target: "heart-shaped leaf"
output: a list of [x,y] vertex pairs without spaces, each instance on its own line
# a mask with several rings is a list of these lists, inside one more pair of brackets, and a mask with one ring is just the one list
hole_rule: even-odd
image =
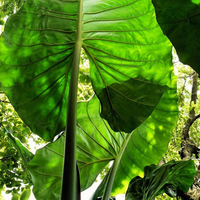
[[163,34],[156,20],[154,8],[150,0],[97,0],[64,1],[56,0],[28,0],[18,12],[7,20],[5,31],[0,39],[0,87],[6,94],[22,119],[31,127],[32,131],[46,140],[51,140],[64,129],[66,122],[66,114],[72,68],[79,64],[81,46],[85,51],[90,61],[92,85],[102,104],[101,114],[109,123],[113,130],[130,132],[147,119],[157,105],[162,95],[170,85],[172,68],[171,61],[171,45],[168,40]]
[[[77,162],[79,167],[81,184],[81,190],[85,190],[93,183],[100,172],[110,161],[114,161],[113,165],[116,168],[106,177],[111,184],[109,177],[113,177],[114,181],[112,189],[112,194],[113,196],[120,193],[125,193],[128,185],[132,177],[143,174],[143,168],[147,165],[154,163],[158,163],[166,150],[169,141],[171,137],[171,132],[176,123],[177,117],[177,103],[176,90],[173,85],[171,89],[166,91],[158,105],[151,115],[143,124],[130,134],[126,134],[122,132],[115,132],[109,127],[108,123],[99,116],[100,110],[100,104],[96,96],[88,102],[82,102],[78,103],[77,112]],[[56,142],[49,144],[42,149],[37,151],[35,156],[32,161],[28,163],[28,168],[32,176],[34,184],[34,194],[38,200],[46,198],[49,199],[59,199],[61,187],[63,155],[64,136],[61,136]],[[102,191],[96,195],[98,195],[98,196],[102,195]]]

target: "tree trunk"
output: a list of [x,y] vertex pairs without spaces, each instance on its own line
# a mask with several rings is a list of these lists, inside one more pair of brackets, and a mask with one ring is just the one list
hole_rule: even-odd
[[[198,157],[199,149],[196,145],[190,138],[190,128],[193,124],[200,116],[200,114],[196,115],[195,111],[195,107],[197,99],[198,81],[198,75],[195,71],[192,78],[192,91],[190,105],[190,109],[187,121],[185,123],[182,129],[181,136],[181,149],[179,152],[181,159],[186,161],[187,160],[191,159],[191,158],[194,154],[197,160]],[[198,170],[197,169],[198,174],[195,177],[194,184],[190,187],[189,191],[185,194],[180,194],[181,199],[184,200],[188,199],[189,200],[199,200],[200,198],[200,188],[198,182],[199,177],[200,179],[200,169],[199,165],[197,166],[196,166]]]

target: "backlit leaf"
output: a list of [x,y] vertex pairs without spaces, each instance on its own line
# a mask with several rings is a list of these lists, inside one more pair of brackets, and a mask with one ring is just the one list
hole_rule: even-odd
[[[100,108],[100,104],[96,96],[88,102],[82,102],[78,103],[77,112],[77,162],[80,170],[81,190],[87,189],[94,181],[103,168],[111,161],[117,162],[117,171],[113,185],[112,194],[114,196],[121,193],[125,193],[128,185],[132,177],[143,174],[143,168],[147,165],[154,163],[157,164],[165,152],[169,141],[171,137],[171,132],[176,123],[177,117],[177,103],[176,90],[173,83],[172,89],[166,91],[158,105],[150,117],[140,126],[136,130],[129,134],[115,132],[109,127],[108,123],[99,116]],[[32,176],[34,184],[34,194],[38,200],[46,198],[55,200],[60,198],[62,171],[63,156],[64,148],[62,148],[64,144],[64,136],[57,140],[57,141],[48,145],[42,149],[37,151],[35,156],[32,161],[28,163],[28,168]],[[101,196],[103,192],[101,192],[96,195]]]
[[70,76],[74,61],[79,59],[75,46],[79,49],[84,48],[90,62],[91,79],[94,90],[101,102],[101,116],[108,121],[113,130],[130,132],[146,120],[157,105],[164,92],[170,87],[172,67],[171,62],[171,45],[168,40],[163,34],[156,20],[154,8],[150,0],[82,0],[78,1],[42,0],[27,0],[24,6],[14,15],[7,20],[5,30],[0,39],[0,87],[6,94],[22,119],[31,127],[32,131],[46,140],[53,140],[54,136],[61,132],[65,128]]

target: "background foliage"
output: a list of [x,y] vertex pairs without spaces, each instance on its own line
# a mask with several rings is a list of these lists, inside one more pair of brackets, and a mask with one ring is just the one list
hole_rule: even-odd
[[[32,138],[36,144],[43,143],[41,139],[30,136],[32,134],[28,127],[20,120],[18,116],[10,105],[8,100],[2,92],[1,96],[0,111],[0,148],[1,146],[0,155],[0,163],[1,167],[0,172],[0,185],[3,190],[6,185],[8,192],[12,192],[15,193],[19,191],[23,191],[23,188],[31,186],[32,184],[30,177],[26,169],[16,150],[12,146],[9,142],[6,135],[6,131],[11,131],[16,138],[17,138],[30,149],[28,141]],[[174,132],[167,152],[164,158],[166,162],[171,160],[172,158],[176,160],[181,160],[179,153],[178,153],[181,147],[181,132],[185,122],[188,117],[188,113],[191,109],[190,98],[191,95],[192,79],[193,70],[188,66],[184,66],[179,63],[175,63],[177,70],[178,80],[179,112],[180,110],[178,124]],[[82,52],[81,59],[81,67],[79,76],[79,80],[78,99],[79,101],[88,99],[93,93],[90,82],[88,62],[86,54]],[[24,1],[14,1],[1,1],[0,12],[0,24],[4,24],[4,17],[13,13],[17,10],[23,5]],[[198,119],[193,125],[190,130],[190,136],[191,140],[195,143],[198,148],[199,144],[199,136],[200,129]],[[199,101],[195,107],[196,112],[200,114],[200,109],[198,109]],[[171,199],[167,196],[161,196],[156,199]],[[198,160],[193,155],[192,159],[195,159],[198,168]],[[102,178],[104,177],[102,174]],[[200,97],[199,93],[198,96]]]

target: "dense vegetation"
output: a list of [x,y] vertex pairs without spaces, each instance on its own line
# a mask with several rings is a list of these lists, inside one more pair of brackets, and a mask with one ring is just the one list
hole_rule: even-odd
[[[96,1],[82,1],[42,2],[36,1],[29,1],[14,15],[9,18],[3,34],[0,39],[0,77],[1,89],[7,94],[9,100],[2,96],[2,141],[4,146],[8,146],[9,151],[2,150],[2,176],[6,174],[0,185],[11,187],[14,194],[23,189],[22,182],[31,186],[32,182],[27,171],[27,166],[33,180],[34,186],[34,193],[37,199],[59,199],[61,190],[61,199],[79,199],[79,192],[89,187],[95,180],[97,176],[109,162],[113,160],[113,164],[95,193],[93,199],[102,196],[104,200],[108,199],[110,195],[114,195],[125,192],[131,179],[138,175],[142,176],[145,166],[158,163],[165,152],[177,120],[177,113],[176,79],[173,74],[171,50],[172,46],[169,41],[163,34],[160,27],[173,43],[181,60],[189,64],[198,72],[198,42],[188,43],[197,33],[194,25],[199,8],[199,3],[186,0],[174,19],[167,12],[179,9],[180,1],[173,5],[168,2],[164,4],[154,0],[152,5],[150,0],[132,1],[118,1],[114,4],[108,0]],[[198,125],[194,125],[199,117],[197,107],[198,73],[186,71],[187,76],[182,75],[184,80],[191,76],[192,96],[188,97],[188,87],[185,80],[182,88],[178,90],[180,112],[178,127],[173,131],[174,136],[171,145],[182,144],[179,153],[182,160],[194,159],[193,154],[198,160],[198,136],[192,133],[198,130]],[[156,192],[145,192],[144,196],[152,199],[162,191],[171,196],[178,196],[183,199],[190,197],[194,199],[194,189],[198,190],[198,175],[191,191],[185,195],[189,185],[166,178],[167,184],[159,184],[160,190]],[[34,158],[15,138],[26,144],[32,131],[47,141],[53,142],[37,152]],[[191,184],[195,173],[193,163],[189,161],[190,165],[185,164],[187,173],[190,177],[183,176],[181,180]],[[181,173],[180,167],[175,170],[175,162],[154,170],[169,174],[173,168],[172,173]],[[14,111],[3,103],[10,101],[26,125],[17,118],[8,121]],[[15,1],[10,12],[4,1],[1,9],[3,13],[10,14],[18,9]],[[78,91],[78,100],[87,100],[92,94],[90,79],[96,95],[88,101],[76,104]],[[181,35],[184,30],[193,30],[188,37]],[[18,150],[8,145],[8,136]],[[156,184],[162,180],[160,175],[148,180],[157,180]],[[161,161],[165,162],[173,156],[165,156]],[[178,149],[168,149],[169,153],[174,154]],[[128,200],[135,197],[127,195]],[[80,59],[82,65],[78,71]],[[191,103],[184,105],[185,100]],[[156,9],[156,16],[154,11],[153,3]],[[88,59],[90,67],[90,77],[89,74]],[[80,173],[80,179],[77,169],[77,165]],[[185,8],[190,8],[188,13]],[[6,15],[1,14],[1,19]],[[187,48],[183,49],[183,43]],[[81,53],[83,47],[85,53]],[[21,161],[19,155],[23,156]]]

